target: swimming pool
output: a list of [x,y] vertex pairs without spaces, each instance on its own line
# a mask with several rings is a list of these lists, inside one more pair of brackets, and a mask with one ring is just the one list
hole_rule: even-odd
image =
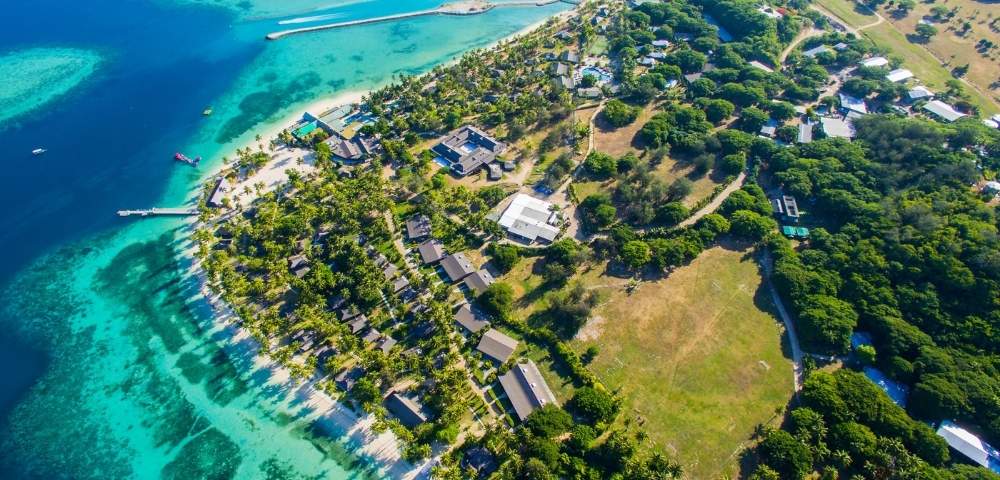
[[599,85],[608,84],[612,82],[613,76],[610,72],[600,67],[592,66],[588,66],[581,68],[579,75],[581,79],[587,75],[595,76]]

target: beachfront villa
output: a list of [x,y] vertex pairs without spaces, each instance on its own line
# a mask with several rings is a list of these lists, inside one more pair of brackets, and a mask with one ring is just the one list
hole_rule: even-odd
[[506,145],[496,140],[485,132],[471,125],[466,125],[453,132],[432,148],[433,152],[437,154],[450,165],[451,171],[457,176],[465,176],[496,160],[497,156],[506,150]]

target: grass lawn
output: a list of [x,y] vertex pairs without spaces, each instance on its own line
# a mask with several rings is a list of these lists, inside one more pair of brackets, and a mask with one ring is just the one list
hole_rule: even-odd
[[781,330],[760,288],[761,278],[756,265],[745,253],[716,247],[703,252],[692,264],[677,270],[665,280],[644,283],[629,296],[621,288],[613,290],[607,303],[595,310],[595,316],[573,342],[580,352],[595,343],[601,351],[590,367],[611,389],[619,389],[625,401],[622,417],[637,417],[658,447],[662,448],[683,464],[688,478],[736,478],[740,451],[750,439],[757,424],[775,421],[775,410],[786,405],[793,393],[791,364],[782,351]]
[[838,17],[850,26],[856,28],[876,22],[878,18],[868,10],[863,8],[857,8],[853,0],[816,0],[816,4]]

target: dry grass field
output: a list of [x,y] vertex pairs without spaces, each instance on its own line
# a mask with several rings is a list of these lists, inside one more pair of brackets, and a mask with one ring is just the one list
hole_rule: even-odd
[[688,478],[734,478],[738,475],[740,454],[758,424],[776,421],[776,409],[787,404],[793,391],[791,361],[782,353],[782,329],[761,292],[761,278],[756,265],[745,253],[716,247],[703,252],[693,263],[674,272],[667,279],[645,283],[629,296],[621,289],[614,289],[607,303],[595,310],[595,316],[574,341],[580,352],[595,343],[601,351],[590,367],[609,388],[619,390],[625,400],[622,417],[639,418],[657,446],[663,448],[683,464]]

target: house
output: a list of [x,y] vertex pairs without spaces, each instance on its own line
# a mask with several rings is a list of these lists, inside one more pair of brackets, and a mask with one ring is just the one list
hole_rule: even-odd
[[571,76],[567,75],[562,75],[557,78],[557,82],[564,88],[570,90],[575,89],[576,83]]
[[777,129],[779,125],[777,121],[773,119],[769,119],[759,130],[760,135],[770,138],[773,138],[776,134]]
[[512,404],[519,419],[523,421],[535,410],[549,404],[556,404],[555,397],[542,376],[535,363],[531,359],[520,363],[499,378],[502,387]]
[[504,363],[511,357],[519,342],[497,330],[491,328],[483,335],[476,349],[488,357],[500,363]]
[[942,437],[951,448],[960,453],[972,461],[996,473],[1000,473],[1000,455],[996,450],[972,433],[951,421],[945,420],[941,424],[937,431],[938,435]]
[[703,76],[703,72],[695,72],[697,73],[686,74],[683,76],[685,80],[686,83],[690,85]]
[[885,57],[877,56],[876,57],[872,57],[862,60],[859,65],[870,68],[881,67],[888,65],[889,61]]
[[798,209],[796,199],[792,196],[787,195],[783,195],[781,199],[784,209],[784,217],[791,221],[797,222],[800,216],[800,213]]
[[886,79],[891,82],[901,82],[913,77],[914,75],[910,70],[901,68],[893,70],[886,75]]
[[804,56],[811,58],[815,57],[822,53],[831,52],[831,49],[825,45],[820,45],[807,50],[805,50],[802,52]]
[[856,112],[860,114],[867,114],[868,112],[866,104],[863,100],[845,93],[839,93],[838,95],[842,109]]
[[757,60],[749,61],[749,65],[760,70],[770,73],[774,73],[774,70],[770,67]]
[[389,263],[387,262],[383,269],[383,274],[386,280],[390,280],[398,273],[399,269],[395,264]]
[[288,258],[289,268],[293,275],[299,278],[303,278],[310,270],[309,263],[305,255],[299,254]]
[[813,131],[813,124],[803,123],[798,125],[798,133],[796,139],[797,143],[809,143],[812,141]]
[[564,76],[569,74],[569,68],[567,64],[561,63],[554,63],[552,66],[552,76]]
[[361,379],[365,372],[361,367],[356,366],[350,369],[346,369],[339,373],[334,379],[335,385],[342,391],[347,392],[351,390],[357,381]]
[[426,237],[431,234],[431,221],[426,215],[418,214],[407,219],[405,223],[407,231],[407,235],[410,240],[418,240]]
[[481,294],[491,285],[495,282],[495,281],[491,274],[485,269],[480,269],[465,278],[464,282],[467,287],[477,295]]
[[923,107],[923,109],[948,122],[952,122],[967,115],[963,113],[959,112],[949,105],[939,100],[933,100],[926,103]]
[[985,183],[982,189],[982,193],[989,195],[996,195],[1000,194],[1000,182],[996,181],[989,181]]
[[907,92],[908,97],[911,102],[914,101],[931,98],[935,94],[927,88],[921,85],[919,85],[914,87]]
[[498,222],[510,234],[530,242],[535,241],[539,238],[549,242],[553,241],[560,232],[558,214],[554,212],[552,204],[525,194],[517,193],[510,205],[506,208]]
[[578,53],[571,51],[567,50],[562,52],[559,58],[562,61],[575,64],[580,62],[580,58]]
[[476,270],[468,259],[460,252],[443,258],[440,263],[450,281],[455,282],[462,280],[469,275],[476,271]]
[[401,276],[393,281],[393,292],[398,293],[400,292],[410,285],[409,280],[405,277]]
[[572,41],[574,37],[572,33],[570,31],[566,30],[562,30],[553,35],[557,38],[564,41]]
[[843,119],[828,117],[820,117],[820,121],[821,129],[827,137],[835,138],[837,137],[850,139],[854,137],[855,131],[851,122]]
[[649,56],[644,56],[638,60],[638,64],[643,66],[650,67],[654,66],[656,64],[656,60],[653,58]]
[[456,312],[454,316],[456,323],[471,333],[477,333],[484,328],[489,326],[490,323],[486,316],[466,302],[461,306]]
[[450,163],[453,173],[460,176],[465,176],[482,166],[492,162],[506,149],[506,145],[496,140],[483,131],[471,125],[466,125],[452,133],[431,149]]
[[418,252],[424,264],[432,264],[441,260],[444,256],[444,245],[439,241],[435,239],[431,239],[422,243],[418,246]]
[[667,40],[663,39],[653,40],[652,45],[655,47],[662,48],[666,48],[670,46],[672,44]]
[[462,470],[472,469],[476,472],[477,478],[487,478],[498,469],[494,456],[485,447],[477,446],[466,451],[461,463]]
[[413,400],[398,393],[392,392],[386,399],[384,403],[387,410],[401,422],[405,426],[412,428],[426,422],[428,418],[424,411],[423,406]]
[[329,138],[325,142],[329,147],[334,157],[348,163],[353,163],[361,161],[365,155],[360,145],[353,141],[334,136]]

